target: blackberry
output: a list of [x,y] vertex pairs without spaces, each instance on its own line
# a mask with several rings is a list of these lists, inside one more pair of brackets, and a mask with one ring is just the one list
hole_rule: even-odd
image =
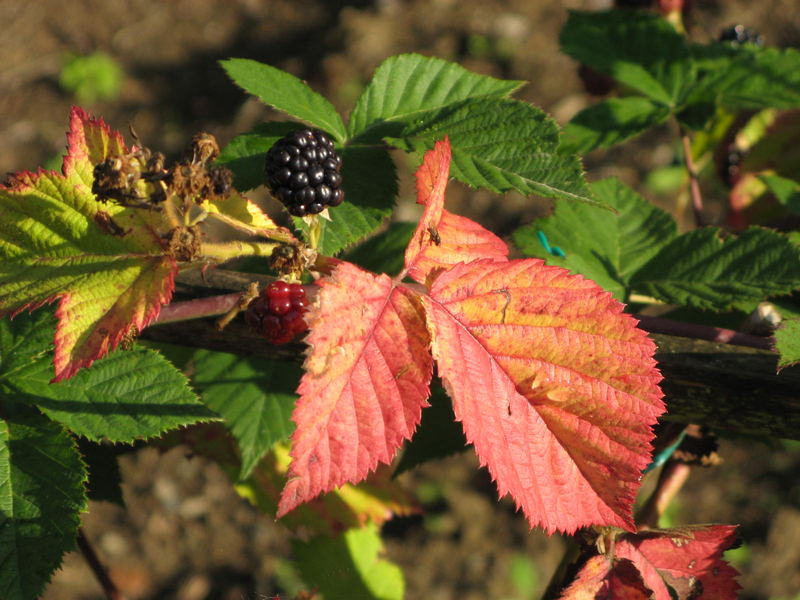
[[320,130],[304,129],[289,134],[277,141],[267,153],[265,167],[266,184],[275,196],[284,204],[291,215],[300,217],[321,212],[327,206],[335,207],[342,203],[345,194],[341,187],[342,180],[340,172],[343,161],[335,151],[333,142],[329,136]]
[[763,46],[763,39],[761,35],[753,30],[747,28],[740,24],[728,27],[721,32],[718,39],[721,42],[727,42],[732,46],[737,47],[749,44],[757,46]]
[[615,7],[626,8],[648,8],[653,4],[653,0],[615,0]]
[[289,284],[283,281],[274,281],[261,291],[260,295],[250,303],[245,313],[245,319],[249,326],[273,344],[278,345],[285,344],[307,329],[303,316],[307,306],[307,300],[303,287],[298,283]]

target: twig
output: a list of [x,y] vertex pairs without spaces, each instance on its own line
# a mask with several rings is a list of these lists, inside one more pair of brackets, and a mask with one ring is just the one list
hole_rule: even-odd
[[162,308],[157,318],[153,321],[151,325],[170,323],[192,319],[222,315],[230,311],[239,301],[242,296],[241,292],[223,295],[171,303]]
[[121,593],[111,579],[106,569],[100,562],[96,554],[84,533],[82,528],[78,528],[77,545],[84,557],[95,577],[100,584],[108,600],[126,600],[125,596]]
[[689,175],[690,189],[695,222],[698,227],[704,226],[703,209],[703,202],[698,177],[698,172],[692,156],[691,141],[688,133],[683,133],[681,137],[683,148],[683,152],[684,164]]
[[658,527],[659,519],[664,513],[675,496],[687,480],[691,470],[689,465],[672,460],[666,463],[661,472],[655,489],[645,504],[636,515],[636,523],[640,529],[650,529]]
[[665,318],[635,314],[634,317],[639,320],[639,327],[648,332],[705,340],[722,343],[750,347],[765,350],[772,350],[774,346],[774,340],[770,337],[761,337],[733,330],[678,321]]

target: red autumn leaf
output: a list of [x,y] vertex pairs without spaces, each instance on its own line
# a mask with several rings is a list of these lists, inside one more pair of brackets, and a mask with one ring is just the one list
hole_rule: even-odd
[[506,261],[480,260],[458,265],[437,277],[424,301],[437,369],[453,402],[456,418],[461,421],[467,438],[497,484],[500,495],[510,494],[533,526],[568,532],[594,524],[633,528],[631,509],[642,471],[650,460],[651,426],[664,409],[658,384],[661,378],[653,358],[655,346],[616,300],[593,282],[536,259]]
[[421,283],[428,283],[439,273],[458,263],[483,258],[505,261],[508,254],[508,247],[501,239],[472,220],[453,214],[443,208],[451,155],[449,140],[445,138],[435,144],[434,149],[426,153],[423,163],[416,172],[417,186],[417,203],[426,207],[405,254],[405,268],[410,276]]
[[739,573],[722,559],[723,552],[736,542],[736,525],[708,525],[649,531],[623,537],[616,542],[615,555],[620,558],[627,558],[637,567],[645,582],[654,591],[654,600],[691,600],[702,598],[718,600],[734,600],[740,587],[735,578]]
[[650,600],[652,592],[645,586],[640,573],[629,559],[616,559],[612,560],[602,555],[594,555],[583,566],[573,582],[562,593],[558,600]]
[[409,438],[418,424],[429,393],[429,383],[432,376],[432,362],[422,308],[415,294],[384,275],[374,275],[348,263],[341,263],[329,278],[321,280],[316,307],[308,312],[310,351],[305,363],[305,373],[297,390],[300,395],[293,416],[296,428],[292,438],[292,462],[278,508],[278,517],[321,493],[346,483],[360,481],[380,463],[390,462],[403,441]]

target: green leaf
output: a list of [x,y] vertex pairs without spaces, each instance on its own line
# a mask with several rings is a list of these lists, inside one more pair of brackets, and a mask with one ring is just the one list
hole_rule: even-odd
[[367,270],[378,273],[385,273],[391,275],[399,273],[404,265],[404,252],[418,224],[409,222],[396,222],[390,224],[387,230],[378,234],[349,251],[343,259],[358,265]]
[[298,78],[277,68],[248,59],[235,58],[221,61],[222,66],[233,81],[249,93],[259,98],[262,102],[323,130],[334,136],[339,143],[343,142],[347,136],[343,121],[333,106],[326,98],[315,92],[304,82]]
[[436,110],[465,100],[486,97],[506,97],[521,86],[524,82],[498,79],[473,73],[456,64],[441,59],[425,57],[417,54],[402,54],[387,59],[378,68],[353,109],[348,126],[351,136],[365,143],[376,143],[386,136],[395,136],[406,123],[425,121],[425,112]]
[[800,213],[800,185],[797,181],[773,174],[763,173],[758,176],[760,180],[764,183],[775,196],[781,204],[785,206],[791,211],[795,213]]
[[402,572],[397,565],[378,558],[383,548],[376,524],[370,523],[363,528],[347,530],[338,538],[316,537],[307,542],[294,541],[293,549],[301,575],[306,584],[319,590],[326,600],[401,600],[404,596],[404,580]]
[[[597,200],[614,208],[618,212],[600,211],[582,204],[558,203],[552,215],[515,230],[512,236],[515,243],[526,255],[545,259],[547,263],[563,267],[593,280],[621,301],[625,301],[630,291],[630,280],[639,269],[677,235],[675,222],[667,213],[651,204],[617,179],[609,178],[590,185]],[[543,232],[550,245],[560,247],[567,256],[563,258],[554,256],[545,249],[538,237],[538,231]]]
[[240,191],[250,190],[263,184],[264,178],[264,166],[266,153],[277,141],[289,133],[302,128],[301,124],[294,122],[266,122],[258,125],[249,132],[235,137],[222,151],[216,162],[224,165],[234,173],[235,187]]
[[637,96],[630,96],[622,98],[610,98],[595,104],[578,113],[564,128],[562,145],[563,151],[570,153],[585,153],[597,148],[609,147],[620,143],[664,122],[669,116],[670,112],[668,108],[655,102],[648,98]]
[[635,290],[671,303],[688,305],[703,309],[723,310],[746,303],[755,303],[768,296],[786,294],[800,287],[800,251],[786,236],[767,229],[752,227],[738,235],[723,239],[718,228],[704,228],[684,234],[676,238],[637,272],[630,282]]
[[68,377],[81,367],[89,365],[109,348],[113,348],[131,327],[143,329],[171,297],[177,264],[173,258],[163,255],[163,248],[151,229],[147,235],[143,230],[123,236],[107,235],[98,224],[103,214],[120,214],[121,207],[100,204],[76,177],[67,178],[51,171],[26,176],[13,188],[0,188],[0,313],[14,312],[26,307],[34,307],[59,298],[59,323],[55,359],[56,379]]
[[29,600],[37,597],[61,562],[63,554],[74,548],[76,532],[80,523],[80,513],[87,510],[87,502],[84,487],[87,475],[72,438],[58,426],[33,409],[22,407],[0,396],[0,410],[5,418],[0,424],[0,598],[7,600]]
[[300,364],[282,361],[241,357],[226,353],[198,350],[193,357],[193,383],[207,405],[223,417],[225,424],[237,441],[241,454],[241,466],[240,479],[247,478],[262,456],[277,442],[288,439],[294,428],[290,417],[296,400],[295,390],[302,374]]
[[694,68],[685,39],[665,19],[643,11],[612,10],[603,12],[571,11],[560,37],[562,51],[579,61],[639,91],[650,98],[667,106],[675,106],[694,77]]
[[[141,349],[114,352],[65,381],[51,384],[52,366],[48,339],[44,335],[25,337],[26,332],[40,327],[53,332],[43,325],[52,324],[52,317],[48,310],[41,309],[32,315],[19,315],[14,320],[3,319],[0,323],[0,379],[6,385],[6,395],[35,405],[52,418],[77,434],[95,441],[106,439],[116,442],[127,442],[156,436],[169,429],[215,417],[199,400],[189,387],[186,377],[156,351]],[[26,364],[19,363],[29,357]]]
[[794,49],[761,48],[736,52],[726,66],[713,74],[707,83],[704,79],[701,83],[712,86],[719,103],[729,108],[741,110],[758,110],[764,108],[791,109],[800,107],[800,52]]
[[[322,254],[330,256],[359,241],[380,227],[392,213],[398,191],[398,184],[395,166],[387,150],[377,147],[347,146],[341,152],[343,162],[342,171],[342,183],[345,194],[344,204],[329,210],[330,220],[320,219],[322,229],[319,250]],[[302,219],[295,218],[294,221],[298,228],[307,233],[308,227]]]
[[467,442],[461,425],[455,418],[450,400],[440,385],[432,387],[432,393],[429,401],[431,405],[423,410],[421,422],[410,441],[406,445],[404,452],[396,467],[394,475],[396,476],[428,461],[446,457],[468,449]]
[[402,139],[391,141],[400,146],[417,152],[420,156],[448,134],[452,151],[451,174],[471,186],[485,188],[497,193],[515,190],[525,195],[534,194],[546,197],[584,202],[599,205],[587,188],[580,160],[575,156],[564,154],[559,151],[559,131],[555,122],[541,110],[521,101],[494,98],[469,101],[439,111],[420,126],[412,124],[402,131]]
[[800,362],[800,319],[791,319],[783,321],[774,334],[776,348],[780,355],[778,363],[778,368],[780,369]]

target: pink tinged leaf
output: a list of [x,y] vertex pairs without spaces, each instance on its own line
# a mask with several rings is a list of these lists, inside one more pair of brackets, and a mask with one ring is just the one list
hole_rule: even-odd
[[612,560],[602,555],[594,555],[583,566],[572,583],[562,593],[558,600],[649,600],[652,593],[645,585],[640,574],[632,562],[626,559],[616,559]]
[[582,526],[605,525],[634,529],[631,510],[642,470],[650,460],[651,427],[664,409],[652,343],[614,299],[593,282],[536,259],[505,261],[482,260],[456,266],[436,279],[428,296],[423,297],[438,371],[453,401],[454,411],[482,464],[488,467],[501,497],[509,493],[532,525],[571,533]]
[[174,278],[178,270],[177,262],[170,257],[153,256],[149,257],[136,257],[128,261],[126,273],[114,287],[95,288],[91,290],[81,289],[62,295],[56,314],[58,321],[54,340],[55,344],[54,358],[55,376],[53,382],[69,378],[81,368],[90,366],[95,360],[104,356],[111,350],[115,349],[127,334],[139,332],[146,327],[158,316],[161,306],[169,302],[174,290]]
[[112,156],[118,156],[126,153],[127,149],[120,133],[110,128],[102,118],[96,118],[89,115],[81,107],[73,106],[70,115],[70,126],[67,136],[67,153],[63,160],[62,171],[65,177],[70,178],[74,175],[81,179],[87,185],[91,186],[94,166]]
[[321,281],[317,304],[308,314],[310,351],[298,391],[300,395],[293,416],[296,427],[292,440],[292,461],[277,512],[278,517],[320,494],[348,482],[358,482],[379,464],[390,462],[403,441],[410,438],[419,420],[429,394],[432,364],[423,311],[416,294],[401,286],[396,286],[386,275],[374,275],[343,261],[329,278]]
[[97,204],[85,186],[54,172],[41,172],[35,175],[27,174],[11,189],[0,189],[0,208],[8,225],[0,234],[0,314],[14,313],[59,299],[59,323],[55,340],[55,380],[67,378],[81,367],[87,366],[113,348],[132,327],[142,330],[157,314],[161,305],[171,297],[177,264],[173,259],[161,256],[161,246],[155,241],[149,245],[134,235],[114,236],[103,232],[96,222]]
[[736,543],[736,525],[710,525],[677,528],[668,530],[657,530],[626,536],[617,542],[615,552],[618,557],[627,558],[635,564],[647,584],[654,592],[654,600],[691,600],[695,598],[713,598],[717,600],[735,600],[740,587],[736,580],[738,572],[723,560],[723,552]]
[[443,208],[451,155],[449,140],[445,137],[426,153],[422,164],[416,173],[417,185],[417,203],[425,206],[425,210],[405,252],[405,267],[409,275],[420,283],[428,283],[441,272],[456,264],[482,258],[505,261],[508,254],[508,246],[498,237],[470,219],[450,213]]

